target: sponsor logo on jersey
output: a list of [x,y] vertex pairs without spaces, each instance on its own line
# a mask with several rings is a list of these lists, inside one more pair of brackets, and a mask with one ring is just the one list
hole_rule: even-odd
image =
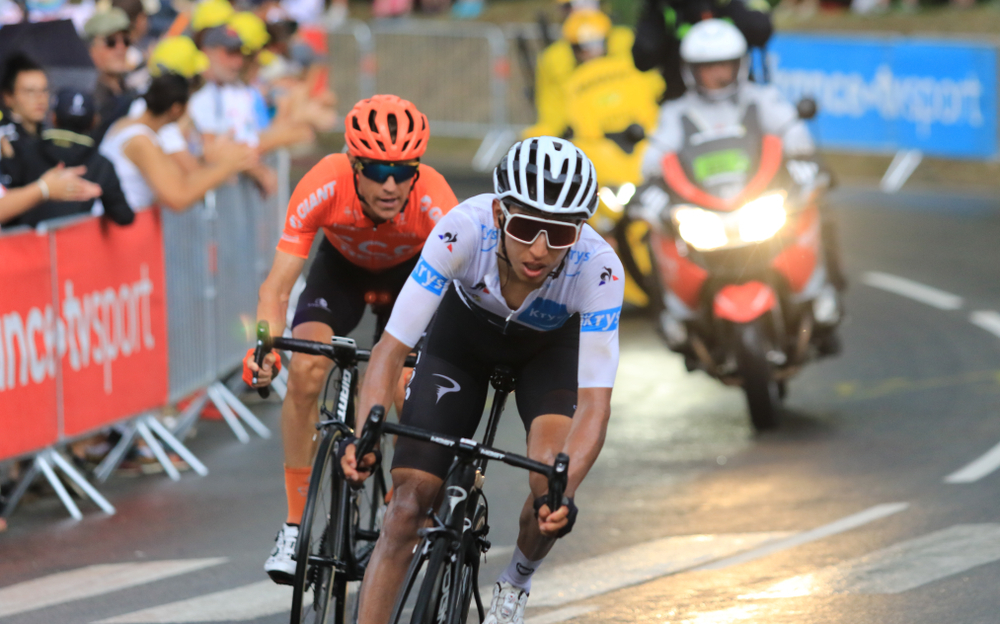
[[410,277],[416,281],[420,286],[436,295],[442,295],[449,280],[446,278],[422,258],[412,272]]
[[580,274],[583,264],[591,259],[592,253],[589,251],[580,251],[571,248],[567,255],[566,266],[563,275],[567,278],[575,277]]
[[608,267],[605,267],[600,276],[599,286],[607,283],[613,281],[618,281],[618,277],[614,275],[612,269]]
[[492,251],[497,247],[499,240],[499,232],[497,228],[493,227],[489,227],[481,223],[481,252],[488,252]]
[[445,232],[444,234],[438,235],[438,238],[442,240],[446,245],[449,252],[453,252],[453,244],[457,242],[457,235],[451,232]]
[[323,185],[314,191],[295,208],[294,213],[289,215],[288,222],[293,228],[298,229],[303,228],[303,221],[320,204],[327,201],[333,197],[336,181],[332,181]]
[[621,314],[621,307],[616,308],[581,314],[581,332],[601,332],[616,331],[619,325],[619,321]]
[[532,302],[530,306],[517,317],[519,322],[544,331],[554,330],[562,326],[571,315],[564,304],[555,301],[539,298]]
[[473,289],[482,291],[485,294],[490,294],[490,292],[486,285],[484,280],[480,280],[477,284],[473,286]]
[[439,403],[442,397],[448,393],[459,392],[461,388],[460,384],[451,378],[441,374],[434,374],[435,377],[438,377],[450,383],[450,385],[437,384],[437,398],[436,403]]

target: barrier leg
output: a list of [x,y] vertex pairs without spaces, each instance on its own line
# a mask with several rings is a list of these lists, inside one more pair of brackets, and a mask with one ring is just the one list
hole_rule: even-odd
[[202,392],[199,396],[192,401],[178,416],[176,425],[172,433],[178,439],[183,440],[194,425],[198,421],[205,406],[209,399],[207,392]]
[[36,456],[35,462],[57,494],[66,509],[75,520],[82,520],[82,514],[77,506],[70,496],[65,487],[54,471],[43,451],[43,452]]
[[125,458],[127,453],[132,447],[135,437],[137,434],[136,422],[134,421],[127,425],[127,427],[121,438],[112,450],[108,453],[94,470],[95,478],[102,483],[106,481]]
[[218,386],[222,384],[215,383],[211,385],[206,391],[208,397],[219,410],[228,425],[241,443],[248,443],[250,439],[249,435],[219,391]]
[[179,482],[180,476],[179,472],[170,459],[159,442],[152,433],[145,422],[144,418],[140,418],[137,422],[136,427],[139,434],[150,448],[156,458],[162,466],[171,480]]
[[166,444],[170,448],[182,458],[196,473],[205,477],[208,473],[208,468],[162,424],[154,416],[147,416],[143,418],[146,426]]
[[235,413],[241,419],[262,438],[267,439],[271,438],[271,432],[239,399],[236,395],[231,392],[224,384],[217,382],[214,386],[218,394],[228,405]]
[[49,460],[59,468],[65,476],[74,483],[99,507],[108,515],[114,515],[117,511],[69,462],[53,449],[49,449],[43,452]]
[[21,477],[17,485],[14,490],[7,499],[7,501],[0,511],[0,518],[8,518],[13,512],[20,500],[37,477],[40,471],[38,464],[32,461],[31,465]]

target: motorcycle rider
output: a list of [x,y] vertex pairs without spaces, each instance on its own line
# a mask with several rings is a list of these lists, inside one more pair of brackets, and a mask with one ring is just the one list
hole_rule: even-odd
[[566,14],[562,30],[562,38],[548,46],[539,56],[537,61],[535,99],[538,117],[537,123],[522,132],[522,138],[541,136],[563,136],[567,128],[564,91],[566,83],[579,65],[590,58],[607,55],[628,58],[633,44],[633,34],[629,28],[613,26],[609,17],[599,9],[598,3],[587,0],[561,0],[557,2]]
[[[696,138],[710,139],[725,136],[741,136],[746,130],[744,123],[748,115],[755,115],[757,124],[763,134],[781,137],[785,158],[815,160],[816,147],[808,128],[793,105],[773,86],[756,84],[749,80],[749,62],[747,41],[737,27],[723,19],[708,19],[693,25],[680,44],[681,72],[688,90],[682,97],[665,103],[661,108],[657,125],[643,159],[642,170],[645,179],[662,178],[664,157],[685,147],[688,137],[685,128],[694,129]],[[820,350],[832,352],[839,350],[839,344],[833,332],[841,317],[840,292],[847,286],[839,258],[835,227],[826,211],[821,211],[821,229],[828,286],[821,291],[827,301],[815,307],[829,313],[817,315],[818,330],[823,329]],[[821,186],[826,174],[817,166],[816,183]],[[829,305],[830,297],[836,305]]]
[[770,6],[767,0],[645,0],[636,26],[632,54],[636,67],[642,71],[658,68],[667,86],[663,100],[671,100],[681,97],[686,91],[687,81],[682,78],[679,49],[683,38],[694,23],[711,18],[724,18],[737,27],[751,47],[763,48],[773,32],[770,14]]

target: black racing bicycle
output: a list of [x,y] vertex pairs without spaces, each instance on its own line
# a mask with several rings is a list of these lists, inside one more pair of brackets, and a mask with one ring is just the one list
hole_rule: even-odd
[[[325,396],[320,406],[320,421],[315,425],[319,433],[319,442],[312,470],[306,504],[300,525],[296,551],[296,567],[291,615],[291,624],[344,624],[347,620],[347,583],[362,579],[380,530],[387,503],[387,486],[383,470],[379,466],[361,488],[346,484],[339,469],[336,450],[340,439],[353,434],[355,423],[355,400],[358,384],[358,364],[369,360],[371,350],[359,349],[353,339],[336,337],[329,343],[270,336],[268,323],[262,320],[258,323],[255,359],[259,366],[265,355],[274,349],[326,357],[335,364],[327,383],[327,392],[333,389],[336,402],[333,412],[328,408]],[[378,320],[376,332],[376,342],[385,322]],[[406,365],[412,368],[416,358],[410,355]],[[261,397],[268,397],[267,388],[260,388]]]
[[474,597],[481,623],[486,617],[479,589],[479,568],[481,557],[490,548],[487,500],[482,491],[487,461],[493,460],[541,474],[548,478],[548,505],[553,511],[563,505],[568,473],[569,457],[561,452],[551,466],[492,447],[501,415],[508,395],[514,388],[514,379],[509,369],[498,367],[490,379],[495,392],[483,444],[470,439],[445,437],[426,430],[386,421],[384,407],[373,406],[358,443],[357,456],[362,457],[372,450],[383,434],[400,435],[446,447],[456,454],[441,490],[439,508],[427,511],[432,523],[420,531],[420,540],[390,618],[390,624],[465,624]]

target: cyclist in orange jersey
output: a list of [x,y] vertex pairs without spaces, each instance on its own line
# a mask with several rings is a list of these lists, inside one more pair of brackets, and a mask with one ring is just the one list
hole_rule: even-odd
[[[349,153],[328,155],[301,179],[289,203],[284,229],[270,274],[260,288],[257,319],[268,321],[274,336],[283,332],[291,290],[302,271],[316,235],[322,228],[324,236],[295,311],[292,331],[293,337],[327,343],[335,335],[345,336],[357,326],[365,310],[365,293],[376,291],[388,294],[394,300],[419,258],[423,245],[437,221],[459,202],[441,173],[419,162],[429,139],[428,119],[410,102],[391,95],[378,95],[358,103],[345,118],[345,138]],[[281,415],[288,513],[264,569],[277,584],[292,584],[295,570],[294,552],[315,450],[314,425],[318,420],[318,399],[332,364],[325,358],[295,353],[290,362],[287,392]],[[244,362],[244,379],[251,385],[253,374],[258,374],[258,386],[268,384],[279,366],[276,354],[268,354],[260,370],[253,361],[251,350]]]

